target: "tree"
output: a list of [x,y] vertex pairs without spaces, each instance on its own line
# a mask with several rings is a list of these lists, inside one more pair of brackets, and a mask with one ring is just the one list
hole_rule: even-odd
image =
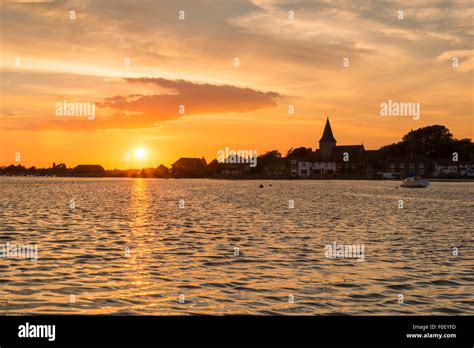
[[286,156],[287,160],[300,160],[312,152],[312,148],[300,147],[295,149],[291,148],[289,149]]
[[273,167],[277,166],[282,157],[280,152],[277,150],[271,150],[273,151],[269,151],[264,154],[257,157],[257,166],[253,168],[250,168],[250,172],[253,173],[262,173],[265,167]]
[[458,153],[460,161],[468,161],[470,157],[474,152],[474,145],[470,139],[456,140],[447,127],[440,125],[432,125],[411,131],[403,136],[402,141],[395,144],[388,145],[383,147],[379,150],[382,155],[389,156],[407,156],[411,154],[416,155],[424,155],[432,159],[447,158],[451,158],[454,152]]
[[282,157],[280,152],[276,150],[272,150],[265,153],[264,155],[258,156],[258,160],[257,162],[258,164],[262,164],[263,166],[268,165],[269,165],[278,161]]

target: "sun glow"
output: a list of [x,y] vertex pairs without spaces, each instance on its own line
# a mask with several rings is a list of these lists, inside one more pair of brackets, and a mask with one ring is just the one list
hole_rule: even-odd
[[146,156],[146,150],[143,148],[138,148],[137,150],[136,148],[135,154],[137,158],[142,159]]

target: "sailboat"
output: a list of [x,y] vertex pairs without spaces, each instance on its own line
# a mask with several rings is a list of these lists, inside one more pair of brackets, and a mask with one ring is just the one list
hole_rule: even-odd
[[430,183],[431,182],[427,179],[424,179],[418,176],[414,177],[410,177],[403,180],[400,186],[403,187],[413,188],[424,187],[428,187]]
[[[402,187],[413,188],[421,188],[428,187],[430,183],[429,179],[424,179],[419,176],[415,176],[413,177],[409,177],[403,180],[400,186]],[[411,140],[412,134],[410,137],[410,159],[411,161],[413,157],[412,144],[413,146],[412,138]]]

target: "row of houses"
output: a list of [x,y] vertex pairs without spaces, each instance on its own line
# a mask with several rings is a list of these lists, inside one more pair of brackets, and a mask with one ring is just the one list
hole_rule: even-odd
[[[156,168],[149,168],[138,170],[119,170],[105,171],[101,165],[79,165],[72,169],[68,169],[62,164],[46,170],[44,174],[49,175],[98,177],[103,176],[162,177],[208,177],[241,178],[346,178],[350,179],[401,178],[413,176],[448,178],[467,177],[474,177],[474,158],[469,162],[455,162],[450,159],[443,159],[433,160],[425,156],[387,157],[382,158],[377,150],[366,150],[363,144],[357,145],[338,145],[333,133],[329,119],[327,119],[322,135],[319,141],[319,148],[315,150],[300,148],[304,150],[297,155],[284,158],[279,155],[263,161],[257,160],[256,167],[250,165],[251,162],[239,157],[232,160],[221,163],[215,159],[209,163],[204,158],[190,158],[182,157],[172,164],[170,168],[162,165]],[[38,174],[38,170],[27,169],[20,166],[11,166],[4,168],[0,168],[0,175]]]
[[380,173],[383,177],[390,178],[402,178],[415,175],[425,177],[444,178],[467,177],[474,177],[474,164],[471,162],[455,162],[450,159],[444,159],[432,160],[424,156],[414,156],[412,157],[396,157],[387,159],[384,168],[386,172]]
[[[265,166],[257,176],[261,176],[273,178],[357,178],[364,179],[381,178],[394,179],[415,176],[444,178],[467,177],[474,177],[474,164],[466,162],[454,162],[448,159],[432,160],[424,156],[400,157],[387,158],[379,169],[371,159],[371,155],[376,151],[366,150],[363,145],[350,145],[348,146],[337,146],[332,149],[330,155],[325,157],[319,149],[297,160],[287,160],[283,157],[271,165]],[[233,177],[244,177],[253,175],[249,164],[243,163],[219,163],[215,160],[208,164],[204,158],[183,158],[182,158],[172,164],[171,168],[161,165],[155,169],[147,169],[143,176],[166,177],[203,177],[210,176]],[[107,175],[106,171],[99,165],[79,165],[73,169],[70,175],[75,176],[101,177]],[[138,171],[136,175],[142,175]]]
[[[279,158],[270,164],[264,165],[258,175],[265,177],[284,178],[358,178],[362,179],[383,178],[402,178],[411,176],[434,177],[457,177],[461,176],[474,177],[474,161],[466,162],[455,162],[449,159],[432,160],[425,156],[387,157],[381,161],[377,150],[366,150],[363,144],[357,145],[337,145],[337,141],[334,137],[329,119],[327,119],[322,136],[319,141],[319,149],[308,152],[296,159]],[[248,164],[242,163],[219,163],[215,160],[208,164],[204,158],[181,158],[171,165],[170,175],[187,177],[206,174],[225,176],[252,176],[252,171]]]
[[432,160],[425,156],[387,157],[381,163],[377,160],[379,151],[365,149],[363,144],[359,145],[346,145],[338,146],[332,131],[329,119],[327,119],[323,134],[319,142],[319,149],[309,154],[305,158],[290,161],[291,165],[291,176],[301,178],[336,176],[346,176],[364,178],[402,178],[412,176],[437,177],[474,176],[474,162],[455,162],[449,159]]

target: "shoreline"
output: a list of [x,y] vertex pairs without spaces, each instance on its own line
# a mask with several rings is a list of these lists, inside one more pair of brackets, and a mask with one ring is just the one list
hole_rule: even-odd
[[[15,178],[61,178],[84,179],[162,179],[167,180],[198,179],[218,180],[241,181],[253,181],[260,180],[271,181],[269,180],[278,181],[331,181],[382,181],[399,182],[403,179],[388,179],[366,178],[350,178],[346,177],[342,178],[290,178],[274,177],[276,178],[260,177],[233,178],[227,177],[175,177],[148,177],[104,176],[45,176],[11,175],[0,175],[0,178],[6,177]],[[470,179],[468,178],[458,178],[460,179],[452,178],[426,178],[431,182],[444,182],[461,183],[470,182],[474,183],[474,178]]]

